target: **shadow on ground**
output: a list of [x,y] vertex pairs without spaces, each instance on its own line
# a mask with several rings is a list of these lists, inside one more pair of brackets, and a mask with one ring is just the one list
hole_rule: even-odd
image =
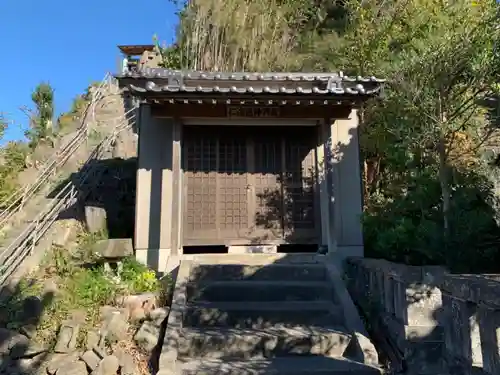
[[44,311],[49,307],[53,300],[54,296],[54,292],[48,291],[39,297],[24,297],[20,285],[10,288],[4,286],[0,298],[0,374],[4,375],[26,375],[38,373],[37,371],[41,371],[49,355],[49,348],[43,347],[36,344],[30,338],[34,333],[34,327],[37,327],[41,321]]
[[[85,207],[96,207],[105,210],[107,231],[110,238],[133,238],[134,230],[137,158],[123,159],[118,157],[113,159],[93,160],[84,168],[74,173],[67,179],[63,181],[50,193],[48,197],[55,197],[71,180],[78,192],[78,198],[75,204],[60,213],[58,219],[76,219],[85,224],[87,219],[85,215]],[[90,175],[83,179],[90,170]]]
[[237,374],[261,374],[276,371],[283,374],[322,373],[326,371],[353,371],[358,374],[378,374],[378,369],[363,364],[364,359],[372,364],[378,355],[374,350],[370,353],[360,351],[358,336],[353,334],[360,331],[361,321],[356,322],[356,315],[347,307],[343,310],[345,296],[340,275],[333,276],[324,264],[325,257],[315,254],[291,254],[269,261],[269,256],[258,254],[252,258],[263,260],[263,264],[246,265],[230,260],[224,261],[224,255],[217,256],[219,264],[209,264],[199,258],[194,260],[191,268],[186,261],[176,270],[178,276],[164,340],[158,346],[160,374],[177,358],[178,362],[202,359],[206,362],[197,365],[196,373],[214,374],[218,373]]

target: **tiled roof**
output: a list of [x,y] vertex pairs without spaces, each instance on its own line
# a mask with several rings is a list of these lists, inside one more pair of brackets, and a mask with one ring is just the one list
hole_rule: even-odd
[[341,73],[233,73],[211,72],[180,71],[158,68],[148,68],[135,72],[129,72],[115,76],[132,92],[138,94],[157,93],[230,94],[263,94],[308,95],[375,96],[381,92],[384,80],[373,77],[351,77],[345,76]]

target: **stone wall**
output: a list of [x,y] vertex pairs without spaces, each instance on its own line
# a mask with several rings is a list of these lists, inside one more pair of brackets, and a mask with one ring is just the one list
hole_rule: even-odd
[[419,267],[402,265],[382,260],[362,258],[348,258],[345,263],[346,283],[353,298],[363,312],[380,348],[390,359],[392,365],[396,371],[406,371],[413,374],[437,374],[445,372],[455,374],[500,374],[500,275],[454,275],[439,267]]

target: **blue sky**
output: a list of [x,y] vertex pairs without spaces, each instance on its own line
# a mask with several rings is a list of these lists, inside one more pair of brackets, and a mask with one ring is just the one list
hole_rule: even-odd
[[55,90],[56,114],[69,110],[72,99],[86,88],[90,82],[102,79],[107,72],[116,72],[118,52],[117,44],[151,44],[154,33],[168,43],[173,41],[177,19],[174,6],[170,0],[148,0],[141,2],[126,0],[88,0],[81,3],[58,0],[41,1],[33,0],[0,0],[0,37],[2,52],[0,63],[1,80],[0,89],[0,111],[6,114],[16,124],[10,126],[5,135],[5,141],[23,138],[23,130],[27,125],[27,118],[18,108],[25,105],[31,105],[31,92],[40,81],[49,81]]

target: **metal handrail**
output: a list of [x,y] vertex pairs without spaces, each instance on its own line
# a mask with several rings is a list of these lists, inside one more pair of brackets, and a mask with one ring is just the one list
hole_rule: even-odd
[[78,187],[82,185],[92,173],[94,169],[92,161],[101,158],[114,144],[119,133],[132,127],[135,121],[135,114],[133,108],[123,115],[117,118],[118,122],[114,129],[113,133],[109,135],[96,146],[81,169],[81,175],[76,185],[74,181],[68,182],[58,193],[16,238],[10,245],[0,251],[0,284],[3,284],[9,276],[15,272],[17,268],[28,255],[32,254],[37,243],[50,228],[62,211],[75,203],[79,192]]
[[57,168],[64,164],[78,147],[82,144],[86,137],[90,123],[87,119],[90,111],[92,112],[92,118],[95,119],[95,107],[97,103],[105,97],[103,89],[107,86],[111,86],[111,75],[107,73],[96,89],[91,100],[85,109],[82,117],[81,124],[75,136],[53,154],[45,163],[37,177],[32,183],[16,191],[7,198],[3,203],[6,208],[0,212],[0,229],[11,219],[13,215],[21,210],[27,202],[52,175],[56,172]]

